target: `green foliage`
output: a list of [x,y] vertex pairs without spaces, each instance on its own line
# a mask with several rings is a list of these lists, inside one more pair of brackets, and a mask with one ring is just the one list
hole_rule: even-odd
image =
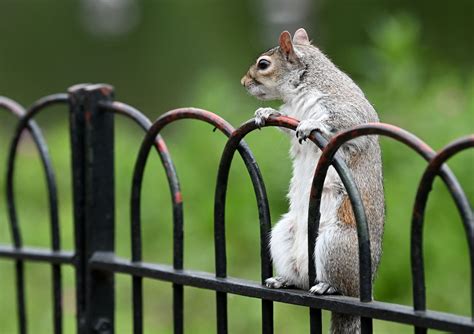
[[[415,18],[406,14],[381,18],[370,30],[371,43],[351,51],[362,88],[378,110],[382,121],[400,126],[414,133],[438,150],[456,137],[472,132],[474,112],[474,77],[448,65],[433,66],[425,63],[419,24]],[[168,144],[179,174],[183,190],[185,217],[185,267],[213,272],[213,197],[218,164],[225,142],[224,136],[203,123],[183,121],[164,130],[163,135]],[[389,140],[382,138],[387,207],[387,215],[383,257],[374,292],[376,300],[410,305],[411,301],[411,280],[409,256],[410,216],[417,185],[426,164],[412,152]],[[469,315],[469,272],[466,242],[458,215],[443,184],[437,181],[430,198],[426,220],[425,247],[428,306],[433,309]],[[227,215],[228,265],[230,276],[259,280],[259,243],[257,210],[253,191],[243,163],[236,157],[231,171]],[[30,139],[25,134],[19,153],[15,181],[20,221],[27,245],[48,247],[49,243],[47,201],[42,170]],[[171,205],[166,180],[158,158],[154,154],[147,165],[142,207],[144,259],[151,262],[171,263],[172,249]],[[239,78],[231,76],[218,65],[198,72],[180,102],[213,111],[236,125],[251,117],[259,103],[246,95],[238,85]],[[266,183],[274,223],[287,207],[285,196],[291,174],[287,137],[275,129],[265,129],[252,134],[246,139],[257,158]],[[117,116],[116,147],[117,253],[125,258],[130,256],[130,230],[129,207],[132,169],[143,134],[131,124]],[[65,119],[46,127],[45,135],[49,143],[59,187],[61,227],[64,248],[73,249],[69,138]],[[27,264],[28,313],[35,333],[51,333],[50,269],[45,265]],[[148,332],[172,333],[171,312],[171,290],[169,284],[145,280],[145,324]],[[185,327],[193,333],[208,333],[214,331],[214,293],[185,288]],[[230,331],[236,333],[251,333],[260,327],[259,301],[236,296],[229,296]],[[304,332],[308,329],[307,309],[277,304],[275,308],[275,333]],[[117,276],[117,333],[131,332],[131,286],[129,277]],[[463,185],[469,197],[474,199],[474,185],[472,181],[474,155],[469,152],[453,159],[450,165]],[[0,311],[0,330],[5,333],[14,332],[17,322],[12,315],[15,303],[14,288],[2,289]],[[72,269],[64,269],[64,304],[66,333],[74,333],[74,282]],[[13,287],[13,265],[8,261],[0,260],[0,287]],[[10,243],[5,204],[3,200],[0,205],[0,243]],[[375,332],[412,332],[408,327],[375,321]],[[0,161],[5,161],[11,133],[5,130],[0,139]],[[0,175],[5,175],[5,164],[0,164]],[[4,189],[4,178],[0,177],[0,188]],[[58,108],[57,114],[66,113],[66,109]],[[46,124],[42,115],[37,122]],[[155,118],[159,113],[147,111]]]

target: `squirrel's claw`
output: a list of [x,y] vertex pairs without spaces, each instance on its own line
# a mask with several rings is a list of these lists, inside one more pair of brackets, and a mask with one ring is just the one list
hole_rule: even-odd
[[254,122],[255,120],[255,124],[259,130],[260,129],[265,125],[265,119],[260,117],[255,117]]
[[297,129],[296,132],[296,136],[298,139],[299,144],[302,144],[302,142],[306,141],[309,135],[310,134],[306,134],[302,131]]
[[326,125],[320,121],[311,119],[307,119],[305,120],[301,120],[296,129],[296,137],[298,138],[300,145],[304,140],[305,142],[312,132],[316,130],[328,136],[330,132],[327,129]]
[[321,295],[325,294],[327,295],[336,294],[338,293],[337,289],[330,285],[330,284],[322,282],[320,282],[310,288],[309,292],[312,294],[316,294]]
[[298,138],[299,145],[300,144],[301,144],[305,141],[306,141],[307,138],[300,137],[302,138]]
[[304,141],[306,141],[309,136],[310,136],[311,132],[319,128],[318,125],[320,124],[316,124],[311,120],[302,120],[297,127],[296,132],[296,137],[297,137],[300,144]]
[[277,116],[281,115],[278,111],[272,108],[264,107],[265,108],[260,108],[255,111],[255,124],[259,129],[265,125],[265,121],[271,116]]

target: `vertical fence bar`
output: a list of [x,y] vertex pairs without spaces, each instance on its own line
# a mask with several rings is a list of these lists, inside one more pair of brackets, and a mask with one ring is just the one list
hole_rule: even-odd
[[100,85],[83,85],[75,86],[70,89],[71,98],[71,139],[73,156],[73,181],[75,188],[74,200],[75,208],[75,221],[77,261],[76,282],[78,286],[78,333],[114,333],[114,308],[115,304],[114,289],[114,277],[113,273],[88,269],[88,259],[97,251],[114,253],[114,218],[115,214],[114,187],[114,126],[112,113],[105,113],[100,110],[99,103],[112,100],[113,90],[111,86],[99,84]]
[[86,304],[86,265],[85,242],[85,218],[84,214],[85,198],[85,174],[84,155],[85,151],[84,146],[85,126],[84,107],[85,91],[86,84],[80,84],[70,87],[68,90],[69,95],[70,117],[70,136],[71,148],[72,170],[73,203],[74,223],[74,232],[76,260],[75,268],[76,302],[76,311],[77,333],[86,333],[86,320],[85,316]]
[[[314,211],[309,211],[308,218],[309,222],[308,227],[308,265],[309,287],[316,282],[315,252],[316,241],[319,232],[320,210]],[[309,309],[310,323],[310,334],[322,334],[322,309],[311,308]],[[309,205],[311,206],[311,200]]]
[[26,334],[27,332],[26,306],[25,299],[25,293],[24,270],[24,262],[19,260],[15,262],[16,278],[17,303],[18,321],[18,329],[20,334]]
[[[111,101],[113,93],[113,87],[106,85],[92,85],[85,88],[86,93],[84,113],[85,119],[85,202],[86,254],[88,260],[97,251],[114,252],[114,241],[115,237],[114,228],[115,209],[114,186],[114,131],[113,114],[102,112],[99,106],[99,101]],[[114,273],[88,270],[87,275],[86,287],[87,319],[89,332],[94,331],[98,333],[114,333],[114,308],[115,304],[114,287]]]
[[310,333],[313,334],[322,334],[322,313],[321,309],[311,308],[309,312],[310,316]]
[[[141,262],[142,259],[141,211],[140,209],[141,195],[141,183],[136,181],[135,177],[134,175],[132,186],[131,211],[131,244],[132,262]],[[133,322],[133,334],[143,334],[143,278],[139,276],[132,276],[132,300]],[[143,164],[144,167],[146,161]]]
[[[216,277],[221,278],[226,278],[227,274],[227,265],[225,229],[225,223],[224,225],[225,215],[224,206],[218,201],[222,199],[217,195],[216,194],[214,220],[214,229],[215,251],[215,257]],[[217,328],[217,334],[228,334],[227,299],[227,294],[223,292],[216,292],[216,306]],[[219,187],[219,177],[217,179],[216,193],[223,187]],[[222,203],[225,203],[225,191],[222,200]],[[225,175],[225,181],[227,184],[228,175]]]
[[[181,195],[181,192],[177,192],[173,195],[180,198],[175,198],[175,203],[173,203],[173,265],[174,269],[183,270],[184,241],[183,214]],[[183,285],[173,283],[173,322],[174,334],[184,334],[184,316],[183,312],[184,306],[184,298]]]
[[62,281],[61,266],[58,264],[53,264],[52,267],[53,292],[53,319],[54,333],[59,334],[63,333],[62,326]]

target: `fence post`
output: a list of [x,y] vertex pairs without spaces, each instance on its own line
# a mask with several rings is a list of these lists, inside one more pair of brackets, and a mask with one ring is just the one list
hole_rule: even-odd
[[115,236],[114,229],[115,207],[114,188],[114,133],[113,114],[102,112],[99,105],[100,101],[108,101],[112,99],[113,93],[113,88],[107,85],[100,84],[96,85],[77,85],[69,88],[71,119],[71,143],[73,178],[76,262],[77,320],[77,330],[79,334],[90,333],[114,334],[114,313],[115,303],[113,274],[89,269],[88,260],[96,251],[113,253]]

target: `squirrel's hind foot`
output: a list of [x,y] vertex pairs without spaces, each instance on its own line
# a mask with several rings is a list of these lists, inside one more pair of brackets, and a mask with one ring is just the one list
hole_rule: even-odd
[[276,277],[272,277],[265,280],[265,286],[269,288],[277,289],[289,287],[290,285],[287,280],[280,276],[274,276]]
[[326,294],[327,295],[338,294],[338,293],[337,289],[331,286],[330,284],[322,282],[320,282],[310,288],[309,292],[312,294],[322,295]]

